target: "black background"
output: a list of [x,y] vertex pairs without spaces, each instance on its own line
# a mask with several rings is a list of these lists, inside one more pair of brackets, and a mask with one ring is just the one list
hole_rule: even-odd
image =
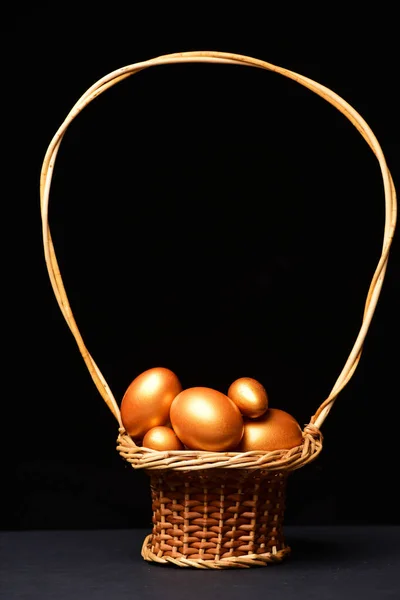
[[[176,371],[184,387],[204,385],[224,391],[239,376],[253,376],[267,387],[271,405],[289,411],[304,425],[329,393],[346,360],[359,329],[367,290],[380,255],[384,220],[383,190],[377,160],[353,126],[329,104],[294,82],[267,71],[220,65],[175,65],[150,69],[122,82],[92,103],[68,128],[57,159],[50,203],[50,225],[67,293],[84,340],[118,400],[132,379],[146,368],[164,365]],[[125,466],[115,450],[117,424],[96,390],[52,294],[43,256],[39,207],[39,172],[47,146],[73,104],[98,78],[119,67],[166,53],[189,50],[219,50],[250,55],[304,74],[338,92],[366,119],[380,142],[397,185],[399,180],[399,144],[396,35],[390,10],[351,17],[335,5],[336,13],[286,9],[261,16],[254,8],[226,9],[218,20],[216,7],[189,3],[181,10],[114,2],[110,5],[47,3],[15,9],[2,21],[6,79],[3,98],[9,105],[3,114],[3,129],[9,136],[3,192],[12,216],[3,220],[5,271],[11,275],[5,294],[11,309],[3,314],[8,360],[4,375],[3,427],[6,444],[4,509],[0,513],[2,529],[95,528],[150,526],[148,477]],[[400,523],[394,473],[397,463],[399,249],[395,239],[386,279],[358,369],[324,424],[325,445],[319,460],[290,477],[287,524]]]

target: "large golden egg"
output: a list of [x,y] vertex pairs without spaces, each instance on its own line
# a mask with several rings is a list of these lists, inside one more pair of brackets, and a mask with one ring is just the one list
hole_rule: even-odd
[[238,379],[231,384],[227,394],[229,398],[233,400],[238,407],[241,413],[246,416],[252,418],[257,418],[264,414],[268,408],[268,395],[263,385],[253,378],[244,377]]
[[237,451],[244,452],[254,450],[271,451],[285,449],[289,449],[302,444],[302,431],[297,421],[288,413],[282,410],[270,408],[264,415],[254,420],[245,421],[244,428],[244,433]]
[[176,375],[170,370],[166,368],[161,367],[150,369],[142,373],[132,381],[125,393],[121,405],[121,417],[123,425],[127,432],[132,438],[141,439],[151,428],[168,423],[169,419],[169,412],[172,402],[182,389],[182,387]]
[[195,387],[183,390],[172,402],[170,413],[171,424],[179,439],[190,449],[202,450],[214,452],[229,450],[237,446],[243,436],[243,420],[240,412],[234,402],[221,392],[205,387]]
[[171,428],[164,426],[157,426],[149,430],[143,438],[143,447],[161,451],[174,450],[183,450],[183,445],[175,433]]

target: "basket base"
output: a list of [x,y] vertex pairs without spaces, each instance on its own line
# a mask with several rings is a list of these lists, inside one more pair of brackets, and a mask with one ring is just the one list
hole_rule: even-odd
[[247,568],[265,566],[272,564],[279,564],[289,555],[291,551],[290,547],[286,547],[274,553],[270,552],[262,554],[250,554],[239,557],[233,557],[217,560],[208,560],[184,558],[175,558],[168,556],[159,556],[151,551],[152,543],[152,535],[150,534],[145,539],[142,548],[141,554],[145,561],[163,564],[171,564],[181,567],[187,567],[207,569]]
[[179,566],[218,569],[225,568],[259,566],[280,562],[290,551],[284,541],[283,526],[286,474],[281,472],[249,471],[242,469],[209,469],[184,472],[169,471],[150,474],[153,512],[153,531],[146,539],[142,549],[142,557],[148,561]]

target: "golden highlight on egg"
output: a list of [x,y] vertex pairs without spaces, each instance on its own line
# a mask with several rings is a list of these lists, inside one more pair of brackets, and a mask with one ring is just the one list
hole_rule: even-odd
[[193,387],[182,391],[176,397],[172,403],[170,411],[170,418],[172,426],[178,437],[184,445],[191,449],[217,452],[231,449],[237,446],[243,436],[243,419],[239,410],[233,401],[220,392],[206,387]]
[[135,439],[140,439],[152,428],[157,426],[164,425],[169,422],[169,413],[172,402],[177,395],[181,392],[182,388],[181,384],[177,376],[171,370],[161,367],[156,368],[152,368],[142,373],[133,380],[124,394],[121,404],[121,417],[123,425],[129,435]]
[[302,444],[302,431],[297,421],[288,413],[282,410],[270,408],[265,414],[257,419],[245,421],[243,437],[237,449],[238,451],[243,452],[255,450],[268,451],[290,449]]
[[181,450],[184,448],[182,443],[179,439],[176,434],[171,428],[164,426],[157,426],[149,430],[144,437],[142,445],[144,447],[160,451],[177,450]]
[[228,391],[227,396],[234,401],[243,415],[252,418],[257,418],[264,414],[268,408],[268,395],[263,385],[255,379],[247,377],[243,377],[238,379],[231,384]]

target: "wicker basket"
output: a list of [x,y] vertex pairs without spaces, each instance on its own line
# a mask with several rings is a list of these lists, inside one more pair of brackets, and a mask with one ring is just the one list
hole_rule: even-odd
[[[144,469],[150,476],[153,511],[153,531],[144,541],[142,555],[145,560],[187,567],[209,568],[247,567],[279,562],[291,551],[285,544],[282,527],[284,514],[285,486],[288,474],[314,460],[322,449],[321,427],[339,393],[349,381],[359,362],[363,345],[381,290],[396,222],[396,198],[394,185],[380,146],[368,125],[354,109],[335,93],[306,77],[257,59],[235,54],[208,51],[171,54],[121,68],[109,74],[90,87],[75,105],[51,141],[43,163],[41,178],[41,209],[45,258],[52,286],[60,308],[76,340],[85,363],[101,395],[119,423],[117,452],[136,469]],[[349,119],[364,138],[376,156],[380,165],[385,193],[386,215],[382,254],[372,280],[366,302],[361,328],[347,361],[332,390],[304,429],[302,445],[292,449],[269,452],[254,451],[245,453],[189,451],[160,452],[137,446],[123,428],[118,405],[103,376],[86,348],[71,311],[58,266],[48,223],[48,209],[50,186],[57,153],[65,132],[72,121],[89,103],[116,83],[151,66],[191,62],[224,63],[255,67],[279,73],[305,86],[333,105]]]

